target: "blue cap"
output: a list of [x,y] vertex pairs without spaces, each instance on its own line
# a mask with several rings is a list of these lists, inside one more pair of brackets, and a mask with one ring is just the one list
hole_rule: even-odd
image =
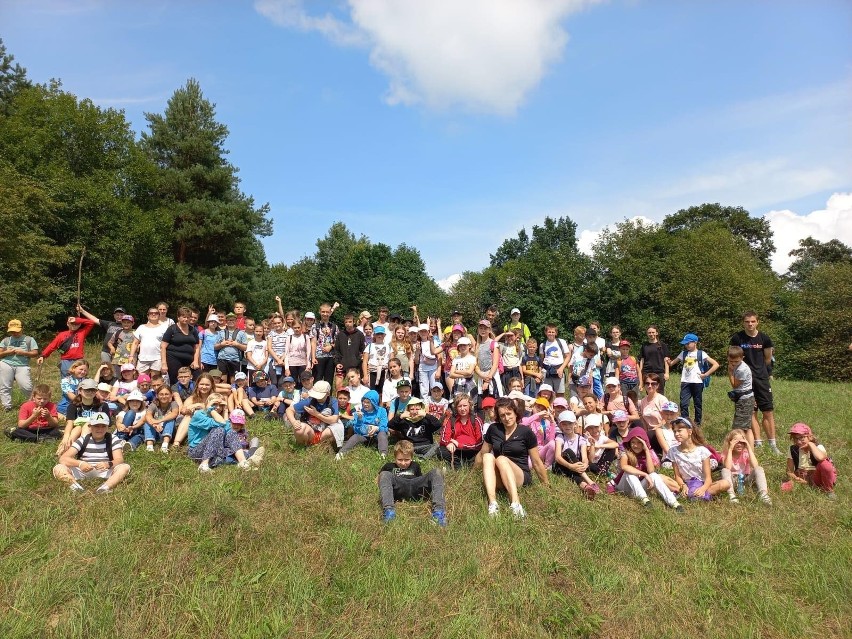
[[386,332],[385,328],[382,326],[376,326],[374,329],[374,335],[381,334],[385,334]]
[[281,382],[281,383],[285,383],[289,382],[291,383],[295,383],[295,381],[293,377],[291,376],[285,376]]
[[698,336],[693,333],[687,333],[681,341],[680,344],[685,345],[691,342],[696,342],[700,341]]

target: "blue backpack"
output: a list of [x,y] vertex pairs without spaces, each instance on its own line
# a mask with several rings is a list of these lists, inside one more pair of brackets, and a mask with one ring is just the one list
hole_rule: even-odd
[[[704,351],[699,349],[697,351],[697,364],[701,373],[706,373],[710,369],[711,365],[706,360]],[[703,379],[704,388],[709,388],[711,381],[711,375]],[[684,350],[681,354],[681,361],[684,362],[688,354],[688,352]]]

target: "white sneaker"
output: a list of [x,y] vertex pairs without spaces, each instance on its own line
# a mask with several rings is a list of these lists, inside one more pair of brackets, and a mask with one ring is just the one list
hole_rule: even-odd
[[85,492],[85,488],[80,484],[77,482],[73,482],[75,483],[70,484],[69,487],[72,492],[79,493]]
[[496,501],[488,503],[488,515],[495,518],[499,513],[499,505]]
[[519,519],[524,518],[526,514],[524,509],[519,502],[515,502],[511,504],[510,503],[510,507],[514,516]]
[[166,454],[170,453],[169,452],[169,448],[168,444],[163,444],[161,447],[161,453]]
[[243,470],[251,470],[251,466],[248,461],[249,460],[245,460],[237,463],[238,467]]
[[147,451],[150,452],[154,452],[155,449],[154,448],[153,444],[148,444],[146,448]]
[[105,494],[110,492],[111,490],[112,489],[105,484],[103,484],[95,490],[96,494]]
[[339,453],[336,453],[335,458],[336,461],[339,461],[343,459],[343,456],[341,452],[337,452]]
[[198,468],[199,472],[204,473],[211,472],[212,470],[208,464],[206,463],[201,463]]
[[265,447],[259,446],[252,455],[252,456],[248,458],[247,462],[251,465],[256,467],[260,465],[264,458],[265,454]]

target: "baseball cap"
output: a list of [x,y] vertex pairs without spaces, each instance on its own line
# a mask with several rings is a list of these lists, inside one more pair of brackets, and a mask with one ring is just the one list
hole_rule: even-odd
[[101,412],[98,412],[91,415],[89,419],[89,426],[109,426],[110,422],[109,416],[105,413]]
[[139,375],[136,379],[137,383],[146,383],[146,382],[150,383],[151,381],[151,377],[147,374],[144,373]]
[[420,405],[424,404],[423,400],[421,398],[413,397],[412,397],[407,404],[409,407],[413,405]]
[[237,318],[236,314],[232,312],[228,312],[225,316],[225,318],[226,320],[231,319],[235,319]]
[[213,369],[209,371],[208,370],[208,375],[214,378],[221,378],[223,375],[222,371],[218,369]]
[[94,379],[85,379],[80,383],[79,388],[82,390],[97,390],[97,384]]
[[413,325],[408,328],[408,332],[411,333],[416,333],[420,330],[418,326]]
[[568,401],[563,397],[556,397],[552,402],[552,406],[555,408],[560,407],[567,408],[569,405]]
[[130,401],[134,400],[142,402],[145,401],[145,396],[138,390],[134,390],[128,394],[125,398],[126,401]]
[[374,329],[374,335],[384,335],[386,332],[384,326],[375,326]]
[[788,432],[788,434],[795,435],[805,435],[809,436],[813,434],[810,428],[807,424],[799,422],[793,425]]
[[496,400],[492,397],[484,397],[486,398],[482,399],[481,406],[482,408],[486,408],[493,407],[496,405]]
[[11,319],[8,324],[8,331],[22,331],[22,323],[16,319]]
[[512,308],[510,312],[510,315],[519,314],[521,312],[519,308]]
[[133,316],[128,314],[125,314],[121,316],[120,321],[127,321],[134,322],[134,318]]
[[584,375],[579,378],[577,385],[584,387],[590,386],[593,384],[593,380],[591,376],[587,375]]
[[295,383],[295,379],[291,376],[285,376],[281,381],[282,385],[284,383]]
[[234,380],[242,380],[247,379],[247,375],[245,372],[239,371],[241,372],[237,372],[234,376]]
[[698,336],[693,333],[687,333],[684,337],[680,342],[681,345],[686,345],[691,342],[696,342],[700,341]]
[[559,423],[566,422],[573,423],[577,421],[576,416],[574,412],[570,410],[566,410],[559,413],[558,418]]
[[207,319],[207,322],[213,322],[220,323],[219,317],[217,314],[213,313],[214,314],[209,315]]
[[602,422],[602,415],[595,413],[585,415],[584,420],[584,428],[587,428],[595,426],[601,426]]
[[327,381],[321,380],[316,382],[312,388],[308,392],[309,396],[315,399],[322,400],[331,392],[331,386]]
[[259,381],[268,381],[269,377],[265,372],[261,371],[257,371],[254,376],[253,380],[255,383]]
[[678,404],[672,401],[665,401],[661,407],[661,411],[672,412],[678,412],[679,408]]
[[239,409],[234,409],[230,414],[229,418],[232,424],[246,424],[246,416],[243,410]]
[[105,392],[109,392],[113,389],[112,388],[108,383],[102,382],[97,385],[97,390],[100,391]]
[[430,390],[439,389],[443,390],[443,388],[442,384],[436,381],[431,385],[431,386]]
[[622,340],[619,342],[619,346],[631,346],[631,342],[628,340]]
[[351,393],[348,387],[342,387],[337,389],[336,394],[344,393],[348,396],[351,396]]
[[418,332],[419,331],[429,331],[429,325],[425,323],[421,324],[417,327]]
[[484,326],[490,328],[491,326],[491,324],[489,320],[485,319],[481,319],[479,322],[479,326]]
[[607,377],[605,381],[605,386],[620,386],[619,379],[615,377]]
[[539,397],[535,399],[534,404],[538,404],[543,406],[546,408],[550,408],[550,403],[547,398],[541,397]]
[[542,392],[547,391],[553,393],[553,389],[552,385],[545,383],[540,385],[538,392],[539,395]]
[[131,371],[135,371],[135,365],[129,362],[128,363],[122,364],[120,370],[120,372]]
[[122,307],[116,307],[113,312],[113,314],[120,313],[124,314],[127,311]]
[[411,388],[411,383],[408,379],[404,378],[403,378],[396,383],[396,387],[397,389],[405,387]]
[[312,312],[308,312],[304,314],[304,319],[316,319],[316,315]]
[[389,316],[390,321],[398,321],[396,322],[402,321],[402,317],[399,313],[394,313]]
[[612,413],[611,418],[613,422],[625,422],[629,420],[629,415],[626,411],[622,410],[617,410]]
[[457,309],[452,311],[451,316],[462,315],[462,313],[461,311]]
[[471,344],[471,340],[467,337],[462,336],[464,337],[459,338],[457,342],[457,345],[461,346],[462,345],[466,345],[470,346]]
[[451,330],[454,331],[459,331],[463,333],[465,332],[464,326],[460,324],[454,324]]

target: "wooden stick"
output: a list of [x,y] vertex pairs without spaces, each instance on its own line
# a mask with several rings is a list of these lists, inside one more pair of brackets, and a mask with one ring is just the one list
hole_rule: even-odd
[[84,245],[79,260],[78,269],[77,294],[77,307],[79,307],[81,302],[81,287],[82,265],[86,250]]

